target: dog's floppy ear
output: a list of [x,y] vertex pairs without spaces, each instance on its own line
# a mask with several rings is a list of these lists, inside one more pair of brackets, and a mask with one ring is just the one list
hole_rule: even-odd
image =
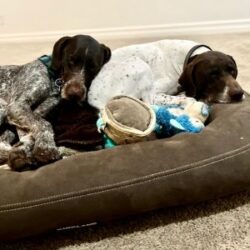
[[111,52],[110,48],[103,44],[101,44],[101,46],[104,52],[104,60],[103,64],[104,64],[110,60],[111,56]]
[[237,65],[235,60],[232,56],[228,55],[227,55],[232,61],[234,63],[236,72],[236,77],[234,78],[236,78],[238,74],[238,70]]
[[196,95],[197,90],[194,81],[194,73],[195,63],[193,62],[189,62],[185,67],[178,81],[182,88],[185,92],[187,96],[191,97],[195,97]]
[[71,37],[67,36],[60,38],[55,44],[53,48],[52,57],[51,67],[54,71],[59,72],[61,68],[62,64],[63,49],[64,49],[67,43]]

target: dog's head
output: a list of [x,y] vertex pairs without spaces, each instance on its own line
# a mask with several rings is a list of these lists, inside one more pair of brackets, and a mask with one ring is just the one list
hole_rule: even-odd
[[52,58],[51,68],[57,75],[61,77],[64,83],[61,93],[62,98],[71,100],[72,98],[78,102],[84,101],[87,95],[87,91],[91,83],[91,82],[98,73],[104,64],[109,60],[111,56],[111,52],[109,48],[103,44],[101,44],[93,38],[89,36],[85,35],[79,35],[72,37],[63,37],[56,42],[53,49]]
[[242,100],[244,93],[242,89],[236,80],[238,72],[237,67],[235,60],[231,56],[215,51],[209,51],[192,57],[184,69],[182,74],[179,79],[179,82],[185,92],[187,96],[194,97],[209,102],[225,103],[229,103]]

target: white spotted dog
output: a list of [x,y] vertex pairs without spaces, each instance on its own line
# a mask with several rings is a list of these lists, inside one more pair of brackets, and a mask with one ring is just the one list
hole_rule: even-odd
[[182,40],[160,40],[152,43],[133,45],[117,49],[112,52],[112,56],[110,60],[102,69],[92,82],[88,94],[88,100],[89,104],[99,109],[103,108],[106,103],[113,97],[119,95],[128,95],[142,100],[150,104],[156,104],[164,102],[164,99],[168,99],[167,95],[176,95],[180,86],[187,96],[210,102],[228,103],[242,100],[244,93],[236,80],[237,74],[237,67],[234,59],[230,56],[217,51],[213,51],[207,46],[192,41]]

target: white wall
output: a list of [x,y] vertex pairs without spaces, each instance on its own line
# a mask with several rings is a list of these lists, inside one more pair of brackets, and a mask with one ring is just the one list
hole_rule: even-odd
[[138,26],[171,25],[175,25],[179,23],[197,23],[211,21],[233,21],[245,19],[250,19],[250,0],[202,0],[128,0],[55,0],[1,0],[0,5],[0,38],[6,36],[14,36],[25,33],[30,34],[36,33],[43,34],[66,32],[73,30],[99,30],[113,28],[129,28]]

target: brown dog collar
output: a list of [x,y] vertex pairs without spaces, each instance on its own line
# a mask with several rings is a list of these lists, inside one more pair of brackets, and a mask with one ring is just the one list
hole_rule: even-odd
[[189,60],[192,55],[198,48],[203,47],[204,47],[212,51],[212,50],[209,46],[202,44],[198,44],[200,45],[196,45],[190,49],[186,56],[185,60],[184,61],[183,69],[185,68],[188,63]]

